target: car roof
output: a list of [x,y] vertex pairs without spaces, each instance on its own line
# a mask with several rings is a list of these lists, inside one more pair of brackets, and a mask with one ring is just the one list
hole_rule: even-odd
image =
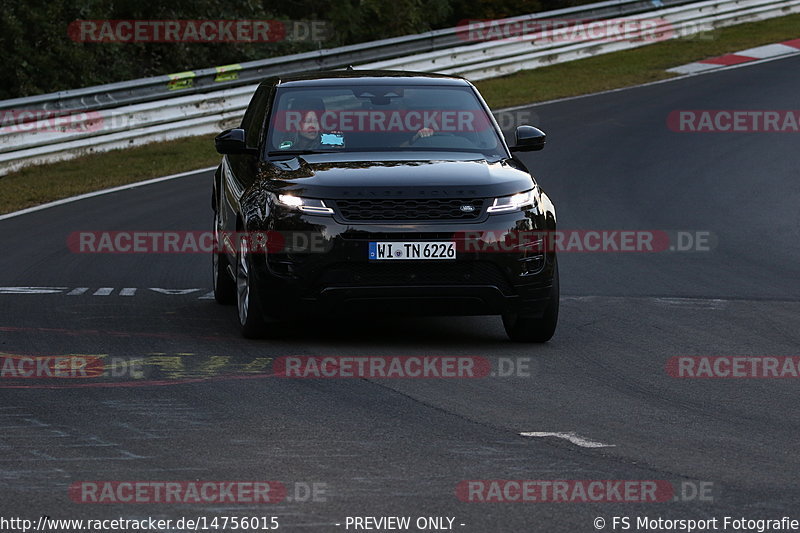
[[263,83],[289,87],[300,87],[353,85],[356,80],[358,84],[369,85],[425,85],[448,86],[471,86],[470,82],[461,77],[430,73],[383,70],[340,70],[336,71],[319,71],[281,77],[263,82]]

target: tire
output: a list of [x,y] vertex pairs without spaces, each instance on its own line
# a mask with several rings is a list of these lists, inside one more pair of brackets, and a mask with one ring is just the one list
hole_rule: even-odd
[[235,285],[235,295],[237,310],[242,336],[246,338],[260,338],[266,335],[267,324],[264,319],[262,311],[254,295],[256,289],[250,266],[249,249],[247,239],[241,239],[237,252],[236,280]]
[[228,265],[229,263],[225,254],[216,252],[219,246],[219,244],[216,227],[216,219],[214,232],[215,234],[214,245],[215,249],[212,253],[212,274],[213,292],[216,302],[223,305],[232,305],[236,303],[236,282],[231,277],[228,272]]
[[554,272],[549,301],[541,317],[531,317],[514,313],[509,313],[502,316],[503,324],[508,337],[515,342],[524,342],[543,343],[549,341],[555,333],[558,320],[559,308],[559,299],[560,293],[558,268],[557,261],[554,261]]
[[224,255],[217,253],[212,253],[212,259],[213,281],[213,291],[216,302],[223,305],[232,305],[236,303],[236,283],[230,276],[227,271],[227,267],[228,263],[227,259]]

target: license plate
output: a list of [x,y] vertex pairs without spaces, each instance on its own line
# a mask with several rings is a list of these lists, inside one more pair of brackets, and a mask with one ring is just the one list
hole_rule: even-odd
[[451,241],[431,242],[369,242],[369,260],[452,260],[456,259],[456,255],[455,242]]

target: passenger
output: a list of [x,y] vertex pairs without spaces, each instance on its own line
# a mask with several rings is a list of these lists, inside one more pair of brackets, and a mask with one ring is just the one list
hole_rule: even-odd
[[300,119],[299,131],[295,131],[291,136],[280,143],[279,148],[287,150],[313,150],[321,148],[321,133],[320,120],[322,115],[325,111],[325,107],[324,103],[320,98],[296,98],[291,105],[291,111],[300,111],[304,114]]

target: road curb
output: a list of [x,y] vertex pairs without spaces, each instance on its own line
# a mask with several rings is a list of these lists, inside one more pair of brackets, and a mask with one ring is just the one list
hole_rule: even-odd
[[693,74],[759,60],[800,54],[800,39],[796,39],[757,47],[695,62],[669,69],[666,71],[681,74]]

